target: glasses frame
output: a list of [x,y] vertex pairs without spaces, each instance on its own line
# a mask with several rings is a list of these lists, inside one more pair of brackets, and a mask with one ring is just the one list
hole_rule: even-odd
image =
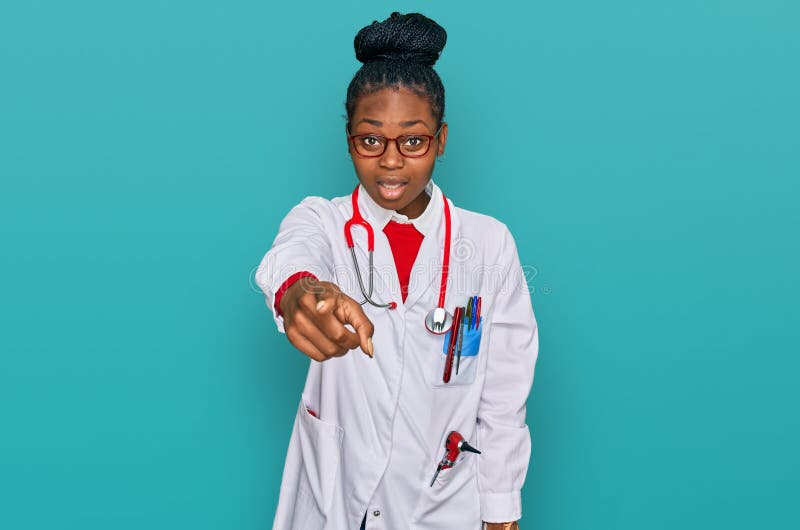
[[[362,158],[377,158],[384,155],[390,141],[394,141],[398,153],[405,158],[420,158],[426,156],[429,152],[434,139],[441,133],[443,123],[433,135],[414,133],[404,134],[397,137],[391,138],[378,134],[371,133],[359,134],[349,134],[348,138],[356,155]],[[404,154],[400,148],[399,139],[408,136],[412,136],[427,137],[429,141],[427,148],[424,153],[411,155]],[[365,155],[360,152],[356,146],[355,139],[363,137],[374,137],[386,140],[382,151],[379,154]]]

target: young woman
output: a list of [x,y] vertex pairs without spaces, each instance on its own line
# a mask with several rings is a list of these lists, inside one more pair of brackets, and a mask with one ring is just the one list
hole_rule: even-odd
[[514,241],[506,227],[493,218],[457,208],[431,179],[437,157],[444,153],[449,129],[444,116],[444,88],[433,67],[446,43],[445,29],[422,15],[393,13],[388,19],[366,26],[355,36],[356,57],[363,63],[347,90],[345,137],[359,183],[351,194],[330,200],[310,196],[289,212],[256,275],[280,331],[312,360],[290,441],[275,522],[276,529],[453,529],[514,527],[521,514],[521,491],[530,458],[530,436],[525,421],[525,404],[530,390],[538,351],[537,327]]

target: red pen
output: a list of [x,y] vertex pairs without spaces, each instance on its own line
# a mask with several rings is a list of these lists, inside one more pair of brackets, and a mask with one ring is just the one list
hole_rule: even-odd
[[477,301],[476,318],[476,329],[480,327],[481,309],[481,297],[478,297]]
[[450,331],[450,336],[444,370],[443,377],[443,383],[449,383],[451,376],[452,369],[456,343],[457,345],[458,333],[463,314],[461,306],[455,309],[453,320],[453,325]]

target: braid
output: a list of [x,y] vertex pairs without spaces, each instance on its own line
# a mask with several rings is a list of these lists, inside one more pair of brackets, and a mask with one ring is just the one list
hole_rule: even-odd
[[418,13],[402,14],[395,12],[383,22],[376,21],[360,30],[354,40],[356,58],[364,64],[356,73],[351,81],[347,91],[346,110],[349,121],[352,117],[359,97],[382,89],[403,87],[428,100],[438,126],[443,120],[445,105],[444,88],[440,78],[433,68],[445,45],[447,36],[445,30],[434,21]]

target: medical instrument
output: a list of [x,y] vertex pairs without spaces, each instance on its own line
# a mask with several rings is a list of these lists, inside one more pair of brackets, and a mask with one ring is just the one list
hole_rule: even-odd
[[[358,203],[359,184],[354,189],[351,197],[353,212],[351,218],[345,223],[344,228],[346,243],[350,251],[360,289],[364,299],[360,304],[368,303],[379,308],[396,309],[397,303],[393,301],[383,304],[377,302],[372,299],[374,284],[374,233],[370,224],[361,216]],[[431,332],[437,334],[444,334],[452,327],[453,317],[444,307],[449,269],[451,229],[451,222],[449,204],[443,193],[445,232],[444,241],[443,260],[438,305],[426,315],[425,326]],[[352,230],[353,225],[358,225],[364,228],[367,234],[367,245],[369,260],[369,274],[368,289],[365,287],[356,256]]]
[[458,332],[462,319],[462,308],[457,306],[453,319],[453,323],[449,340],[443,375],[443,383],[449,383],[451,376],[455,351],[458,340]]
[[[352,200],[353,212],[351,217],[344,225],[346,243],[350,251],[360,289],[365,299],[360,304],[368,303],[376,307],[382,308],[395,309],[397,305],[394,301],[384,304],[373,301],[371,297],[373,292],[374,284],[374,264],[373,260],[374,246],[374,233],[372,227],[361,215],[357,204],[358,194],[358,187],[357,185],[352,195]],[[368,292],[365,290],[358,262],[355,254],[353,237],[351,232],[353,225],[359,225],[363,227],[367,234],[369,262],[369,288]]]
[[453,320],[453,316],[444,308],[446,293],[446,288],[449,271],[451,224],[449,204],[443,193],[445,228],[443,258],[439,297],[437,307],[430,311],[425,318],[425,323],[428,330],[435,334],[443,334],[452,328]]
[[466,451],[478,454],[481,454],[481,452],[467,443],[463,436],[456,431],[451,431],[448,436],[445,443],[445,453],[437,468],[430,485],[432,487],[441,470],[452,468],[456,462],[458,456],[461,451]]

